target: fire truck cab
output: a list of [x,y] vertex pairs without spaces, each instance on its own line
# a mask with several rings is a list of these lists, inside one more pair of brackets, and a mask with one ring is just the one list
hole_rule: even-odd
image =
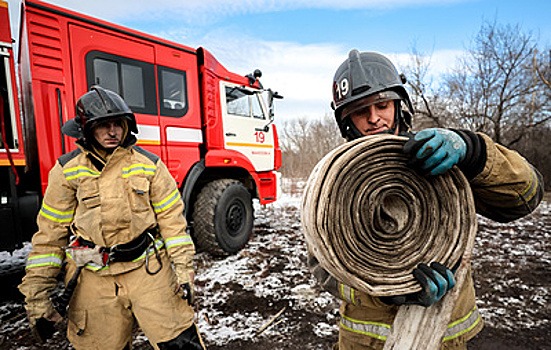
[[[75,140],[61,134],[61,126],[73,117],[76,100],[96,84],[121,94],[136,116],[138,125],[138,145],[160,156],[177,182],[185,204],[185,214],[198,249],[217,254],[235,253],[245,245],[252,234],[254,217],[252,200],[256,198],[263,205],[277,200],[281,155],[274,119],[273,100],[282,96],[261,85],[259,69],[246,76],[230,72],[206,49],[189,47],[36,0],[25,0],[22,4],[19,38],[15,43],[11,38],[7,2],[0,0],[0,91],[2,96],[0,110],[0,223],[4,229],[0,231],[0,249],[12,250],[31,238],[36,230],[35,220],[48,179],[48,172],[62,154],[75,149]],[[14,59],[14,44],[19,48],[17,66]]]

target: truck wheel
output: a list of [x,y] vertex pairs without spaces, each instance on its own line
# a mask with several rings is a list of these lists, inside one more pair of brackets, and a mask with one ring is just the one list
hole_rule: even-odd
[[195,241],[200,251],[206,251],[214,255],[221,255],[234,254],[244,247],[252,235],[254,212],[250,193],[239,181],[231,179],[221,179],[208,183],[200,192],[194,205],[193,218],[193,228]]

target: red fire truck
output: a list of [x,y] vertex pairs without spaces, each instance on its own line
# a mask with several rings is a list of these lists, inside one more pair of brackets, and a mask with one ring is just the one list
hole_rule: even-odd
[[[12,41],[7,1],[0,0],[0,177],[0,250],[13,250],[29,239],[36,230],[36,217],[48,179],[48,172],[59,156],[75,148],[74,140],[60,133],[61,125],[73,117],[76,100],[96,84],[120,93],[135,113],[138,124],[138,145],[160,156],[177,182],[186,206],[185,215],[198,248],[216,254],[236,253],[246,244],[252,233],[254,216],[252,199],[257,198],[260,204],[267,204],[277,200],[281,155],[274,119],[273,100],[282,96],[260,84],[260,70],[247,75],[240,75],[229,71],[204,48],[192,48],[36,0],[26,0],[21,5],[21,21],[18,41]],[[15,44],[18,49],[17,66],[14,59]]]

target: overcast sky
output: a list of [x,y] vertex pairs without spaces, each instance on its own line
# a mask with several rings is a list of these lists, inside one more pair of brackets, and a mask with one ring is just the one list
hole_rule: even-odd
[[[215,55],[228,69],[244,75],[258,68],[263,72],[262,83],[283,95],[286,99],[278,101],[276,118],[310,117],[317,118],[330,113],[331,87],[334,72],[353,47],[363,51],[377,51],[388,55],[399,67],[407,64],[412,48],[431,57],[431,72],[436,76],[453,67],[456,58],[462,54],[485,22],[517,25],[537,39],[541,47],[551,47],[551,1],[547,0],[308,0],[104,0],[50,0],[51,3],[158,36],[193,47],[205,47]],[[12,32],[17,30],[14,20],[19,14],[19,0],[8,0],[12,19]]]

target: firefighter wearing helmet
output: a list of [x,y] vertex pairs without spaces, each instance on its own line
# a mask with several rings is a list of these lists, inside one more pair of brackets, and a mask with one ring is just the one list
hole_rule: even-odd
[[[389,59],[378,53],[352,50],[346,60],[339,66],[334,77],[332,105],[337,123],[343,137],[350,141],[367,135],[390,134],[407,136],[410,140],[405,143],[403,151],[410,159],[410,165],[427,176],[437,176],[456,166],[462,171],[469,181],[474,195],[477,213],[500,222],[509,222],[529,214],[537,207],[543,196],[543,181],[540,173],[519,154],[494,142],[485,134],[462,130],[432,128],[412,133],[411,126],[413,107],[404,84],[405,80]],[[385,340],[390,331],[399,305],[414,304],[427,307],[436,304],[455,284],[454,267],[447,267],[437,263],[421,264],[412,272],[421,287],[421,291],[417,293],[387,297],[375,297],[338,281],[320,266],[315,257],[309,254],[309,266],[316,278],[324,288],[342,300],[338,343],[334,349],[349,350],[383,349]],[[441,349],[466,349],[466,342],[482,330],[483,322],[475,303],[475,293],[471,273],[462,286],[447,330],[443,338]]]
[[[403,84],[406,82],[405,76],[398,73],[391,61],[383,55],[373,52],[365,52],[361,53],[356,50],[352,50],[347,61],[340,66],[335,74],[333,85],[333,100],[332,105],[337,123],[343,137],[348,140],[352,140],[368,134],[378,133],[376,128],[387,127],[382,132],[389,133],[408,132],[411,126],[411,112],[413,108],[410,98]],[[353,124],[353,117],[362,116],[367,109],[379,109],[383,106],[393,107],[393,113],[387,118],[381,121],[377,121],[368,123],[375,128],[369,129]]]
[[[39,229],[32,239],[32,248],[27,261],[26,274],[19,288],[25,296],[26,308],[32,332],[40,342],[48,339],[55,331],[55,326],[66,312],[68,321],[67,337],[75,349],[131,349],[134,319],[156,349],[205,349],[194,321],[193,298],[193,258],[195,251],[191,237],[187,234],[182,201],[175,181],[159,157],[135,145],[137,129],[135,116],[122,98],[116,93],[98,86],[93,86],[90,91],[81,96],[76,104],[76,117],[63,125],[62,133],[77,138],[77,149],[60,157],[50,172],[48,185],[37,220]],[[52,302],[49,296],[57,284],[57,277],[65,264],[67,286],[62,298]]]

